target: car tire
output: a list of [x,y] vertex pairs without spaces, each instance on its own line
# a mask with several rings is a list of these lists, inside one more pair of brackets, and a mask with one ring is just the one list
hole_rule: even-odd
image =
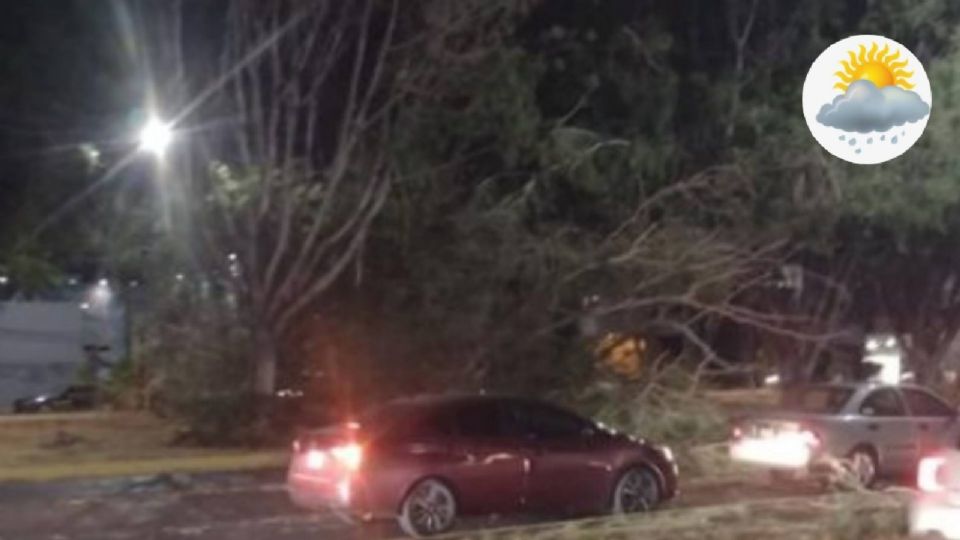
[[611,499],[611,514],[626,514],[650,511],[660,503],[662,496],[662,489],[659,476],[649,466],[635,466],[627,469],[622,472],[615,483]]
[[865,489],[870,489],[876,484],[879,468],[878,460],[874,451],[867,447],[857,447],[848,455],[848,460],[850,471],[856,479],[860,486]]
[[441,480],[434,478],[428,478],[418,482],[408,491],[401,504],[398,519],[398,525],[405,534],[414,538],[422,538],[439,534],[449,531],[454,526],[457,516],[457,502],[453,491]]

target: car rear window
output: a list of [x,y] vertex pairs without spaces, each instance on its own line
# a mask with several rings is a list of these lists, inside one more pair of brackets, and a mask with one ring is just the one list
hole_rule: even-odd
[[792,391],[784,395],[783,404],[784,408],[790,411],[818,414],[830,414],[840,412],[852,396],[854,389],[843,387],[815,387]]
[[454,431],[451,411],[445,407],[414,403],[392,403],[372,410],[362,416],[359,423],[364,430],[380,440],[404,440],[424,436],[438,436],[449,435]]

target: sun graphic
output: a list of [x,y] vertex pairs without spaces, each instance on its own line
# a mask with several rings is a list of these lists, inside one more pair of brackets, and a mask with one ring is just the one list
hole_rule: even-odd
[[878,88],[895,85],[907,90],[915,88],[908,79],[913,76],[913,72],[904,70],[907,65],[907,60],[897,61],[901,55],[899,50],[890,55],[890,46],[886,44],[879,52],[877,43],[873,42],[868,52],[863,43],[859,47],[859,55],[852,51],[848,51],[849,61],[841,60],[844,70],[835,73],[840,80],[833,87],[845,92],[852,82],[865,79],[870,81]]

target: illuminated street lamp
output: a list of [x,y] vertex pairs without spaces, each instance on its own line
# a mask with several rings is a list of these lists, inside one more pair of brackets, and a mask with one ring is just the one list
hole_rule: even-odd
[[113,294],[110,288],[108,280],[102,278],[93,289],[91,296],[91,299],[95,305],[103,306],[107,304],[111,301]]
[[139,136],[140,146],[140,151],[151,153],[158,157],[163,155],[173,139],[173,131],[171,125],[163,122],[155,117],[151,117],[141,131]]

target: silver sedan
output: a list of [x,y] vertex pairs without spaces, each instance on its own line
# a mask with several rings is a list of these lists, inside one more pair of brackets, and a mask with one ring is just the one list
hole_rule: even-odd
[[957,421],[958,411],[926,388],[910,385],[893,386],[874,383],[816,385],[785,392],[781,408],[749,415],[735,422],[731,444],[731,459],[768,468],[776,473],[802,471],[825,477],[836,471],[840,463],[861,485],[870,486],[879,478],[911,474],[922,456],[942,446],[942,435]]

